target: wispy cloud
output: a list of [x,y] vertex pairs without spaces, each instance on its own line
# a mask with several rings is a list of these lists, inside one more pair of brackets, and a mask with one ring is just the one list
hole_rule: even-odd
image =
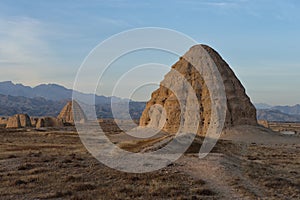
[[[45,22],[34,18],[21,16],[17,17],[0,17],[0,70],[1,68],[0,80],[11,80],[25,83],[29,85],[35,85],[41,82],[53,82],[62,83],[70,87],[73,83],[77,69],[82,61],[80,57],[83,59],[87,54],[81,55],[79,50],[74,49],[69,46],[58,45],[60,42],[68,44],[74,44],[81,45],[81,49],[89,47],[87,52],[92,49],[88,44],[84,44],[85,40],[92,39],[98,41],[98,38],[93,38],[95,29],[99,32],[99,27],[103,27],[105,31],[109,27],[131,27],[125,20],[101,16],[87,15],[84,20],[90,22],[88,25],[82,24],[82,27],[76,27],[77,24],[62,24]],[[76,57],[72,56],[73,53]]]
[[45,54],[48,54],[49,50],[47,42],[42,39],[40,24],[39,20],[25,17],[20,18],[6,19],[0,19],[0,61],[7,63],[13,63],[23,65],[33,64],[39,62]]
[[263,1],[253,0],[214,0],[210,1],[199,1],[200,4],[216,8],[218,8],[226,10],[230,10],[234,9],[240,13],[243,13],[254,17],[261,18],[269,17],[274,18],[280,20],[295,20],[295,19],[298,15],[298,8],[296,5],[296,1],[291,1],[271,0],[267,0]]
[[94,16],[92,21],[94,22],[92,23],[98,23],[102,25],[107,25],[121,27],[132,27],[132,25],[131,25],[127,22],[121,19],[108,18],[104,17],[98,17]]
[[236,12],[240,16],[244,16],[246,15],[257,18],[271,18],[279,20],[283,20],[292,21],[299,20],[299,2],[290,0],[283,1],[279,0],[266,0],[262,1],[258,0],[188,0],[182,1],[178,0],[177,3],[190,7],[190,9],[194,10],[213,9],[214,12],[226,14],[232,14],[232,12]]
[[212,1],[204,0],[205,1],[201,0],[185,0],[187,1],[182,1],[180,2],[184,4],[197,5],[201,5],[214,7],[227,8],[238,6],[247,2],[247,0],[210,0]]
[[242,3],[239,1],[222,1],[216,2],[211,1],[207,2],[202,2],[203,5],[206,5],[215,7],[224,8],[228,8],[235,7],[239,5],[239,3]]
[[141,1],[133,1],[135,2],[128,0],[112,0],[106,1],[108,0],[103,0],[101,1],[92,1],[94,5],[96,4],[103,6],[114,8],[134,8],[149,7],[151,4],[151,2]]
[[209,10],[214,13],[223,14],[232,14],[232,12],[235,12],[240,10],[244,8],[248,1],[246,0],[187,0],[183,1],[177,1],[178,3],[183,5],[185,7],[190,7],[190,10],[198,11]]
[[25,17],[13,17],[9,18],[0,18],[0,68],[2,72],[0,75],[0,79],[5,80],[12,80],[24,82],[29,84],[39,82],[41,78],[41,74],[46,72],[51,66],[51,60],[52,52],[47,41],[44,37],[45,29],[44,31],[43,24],[38,20],[33,18]]

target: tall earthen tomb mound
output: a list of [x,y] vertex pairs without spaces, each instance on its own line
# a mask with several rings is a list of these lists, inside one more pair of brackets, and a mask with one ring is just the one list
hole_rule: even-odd
[[[227,104],[227,108],[224,128],[228,128],[240,125],[257,125],[256,110],[246,93],[245,89],[229,66],[215,50],[205,45],[196,45],[191,48],[184,56],[180,58],[178,62],[173,65],[172,68],[184,76],[184,77],[192,87],[199,103],[199,114],[200,119],[193,119],[195,120],[199,120],[198,134],[205,135],[211,121],[211,115],[212,101],[210,97],[210,93],[204,79],[196,68],[184,57],[189,57],[193,59],[206,59],[208,58],[203,55],[203,51],[211,57],[215,64],[221,76],[221,78],[224,84]],[[157,128],[163,127],[163,130],[169,133],[177,133],[183,118],[179,102],[175,94],[169,89],[168,89],[161,84],[159,88],[153,92],[150,101],[148,101],[140,120],[140,126],[149,126]],[[156,104],[161,105],[165,111],[165,122],[162,127],[151,111],[151,107]],[[182,94],[187,94],[187,93],[181,83],[176,82],[176,78],[172,77],[174,73],[169,72],[161,83],[167,79],[173,81],[171,84]],[[189,97],[187,95],[184,97],[187,102]],[[201,63],[206,63],[206,60],[205,60]]]
[[[68,102],[57,117],[58,120],[62,120],[63,123],[68,123],[66,124],[74,125],[75,123],[75,121],[85,123],[83,122],[87,121],[87,118],[84,113],[82,109],[79,104],[75,101],[71,101],[69,102]],[[75,115],[75,119],[74,117]]]

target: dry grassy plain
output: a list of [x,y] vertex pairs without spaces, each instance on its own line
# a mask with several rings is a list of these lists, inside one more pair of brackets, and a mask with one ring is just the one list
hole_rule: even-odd
[[[198,138],[185,155],[174,164],[155,172],[143,174],[129,174],[116,171],[103,165],[90,155],[82,144],[74,128],[70,127],[58,130],[51,129],[40,131],[32,129],[10,130],[0,129],[0,199],[134,199],[259,199],[300,199],[300,147],[299,138],[295,138],[294,143],[261,144],[240,142],[227,140],[220,140],[210,155],[201,161],[197,156],[202,139]],[[109,125],[108,129],[112,131],[113,137],[122,136],[121,131]],[[144,140],[142,147],[147,147]],[[132,147],[136,152],[138,147]],[[130,149],[126,144],[125,148]],[[152,144],[153,140],[148,143]]]

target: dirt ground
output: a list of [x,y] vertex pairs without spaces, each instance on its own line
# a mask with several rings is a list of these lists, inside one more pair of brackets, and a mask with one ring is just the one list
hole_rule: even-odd
[[[278,141],[270,144],[254,142],[236,141],[225,138],[219,141],[211,154],[203,159],[199,159],[197,154],[201,144],[202,138],[198,138],[185,155],[180,158],[177,162],[159,171],[143,174],[130,174],[116,171],[105,166],[90,155],[82,144],[74,128],[38,130],[30,129],[10,130],[0,129],[0,199],[135,199],[261,199],[300,199],[300,145],[298,137],[289,139],[290,142],[282,142]],[[112,137],[122,136],[120,130],[115,129]],[[146,147],[144,141],[142,147]]]

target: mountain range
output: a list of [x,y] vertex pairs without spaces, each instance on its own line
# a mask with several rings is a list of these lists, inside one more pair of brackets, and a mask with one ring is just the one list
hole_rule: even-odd
[[[11,81],[3,81],[5,82],[0,82],[0,94],[14,96],[20,96],[24,97],[31,98],[41,97],[47,100],[57,101],[69,99],[70,101],[72,98],[73,91],[72,89],[68,89],[63,86],[56,84],[42,84],[35,87],[25,86],[22,84],[15,84]],[[95,100],[96,104],[105,103],[110,103],[111,97],[107,97],[103,96],[95,95]],[[75,91],[77,95],[87,96],[88,97],[92,95],[94,98],[94,94],[87,94]],[[112,97],[116,100],[122,101],[122,98]]]
[[[10,81],[0,82],[0,116],[10,116],[19,113],[26,113],[32,116],[57,116],[65,104],[72,99],[73,90],[57,84],[42,84],[35,87],[26,86],[22,84],[15,84]],[[300,122],[300,106],[299,104],[292,106],[273,106],[263,103],[254,104],[257,109],[257,117],[259,120]],[[112,99],[120,104],[128,102],[128,99],[124,99],[116,97],[110,97],[95,95],[96,113],[99,118],[112,118],[111,103]],[[137,102],[129,100],[129,109],[131,117],[135,119],[139,119],[146,105],[146,102]],[[75,91],[74,91],[77,95],[81,95],[83,97],[89,97],[94,94],[87,94]],[[127,116],[121,113],[121,116]]]
[[255,105],[257,109],[257,116],[258,120],[276,121],[285,122],[283,121],[294,122],[300,122],[300,106],[299,104],[292,106],[272,106],[267,104],[261,103],[257,104],[255,104]]
[[25,113],[30,115],[31,116],[56,116],[60,113],[59,112],[67,102],[69,100],[60,100],[58,101],[48,100],[44,98],[40,97],[31,98],[20,96],[16,96],[6,95],[0,94],[0,116],[9,116],[20,113]]
[[284,113],[278,110],[266,109],[258,109],[257,112],[257,116],[258,120],[263,120],[279,122],[300,122],[300,115],[295,115]]
[[[32,116],[57,116],[65,104],[72,99],[73,89],[68,89],[60,85],[54,84],[42,84],[35,87],[25,86],[21,84],[15,84],[9,80],[4,82],[0,82],[0,116],[9,116],[20,113],[26,113]],[[124,99],[116,97],[109,97],[82,93],[77,91],[73,91],[81,97],[95,97],[96,113],[99,118],[112,118],[113,116],[111,110],[111,100],[120,104],[128,102],[128,99]],[[145,102],[141,102],[129,101],[129,110],[132,118],[138,119],[143,111],[145,106]],[[126,115],[121,113],[120,116]]]

